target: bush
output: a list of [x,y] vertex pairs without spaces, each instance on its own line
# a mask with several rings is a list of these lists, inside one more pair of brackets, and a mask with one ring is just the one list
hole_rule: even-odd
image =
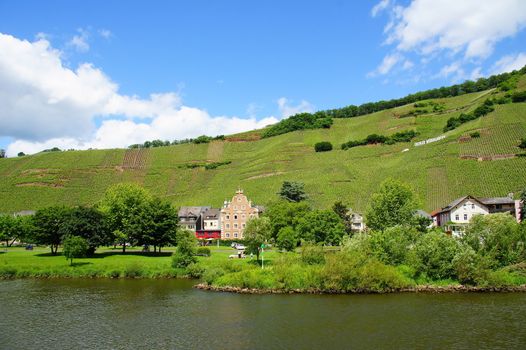
[[478,284],[486,277],[488,271],[483,259],[468,245],[461,245],[457,253],[451,262],[454,269],[456,277],[460,283],[473,285]]
[[399,226],[395,226],[384,230],[385,231],[373,232],[370,236],[370,243],[373,254],[382,262],[391,265],[397,265],[406,261],[406,257],[409,250],[409,247],[413,245],[419,235],[416,230],[417,229]]
[[202,278],[208,285],[212,285],[218,279],[222,276],[225,275],[225,271],[223,268],[219,267],[214,267],[207,269],[203,272]]
[[185,268],[192,263],[197,262],[196,253],[196,248],[197,240],[192,232],[187,230],[182,230],[177,233],[177,249],[172,255],[172,267],[177,268]]
[[330,142],[324,141],[323,142],[319,142],[315,144],[315,148],[314,146],[316,152],[322,152],[331,151],[333,148],[332,144]]
[[306,244],[302,246],[301,253],[301,260],[305,263],[310,265],[317,264],[323,264],[325,261],[325,257],[322,246],[318,245],[316,245]]
[[65,258],[70,260],[70,264],[71,266],[74,258],[80,258],[85,257],[88,251],[88,245],[87,241],[83,238],[78,236],[69,236],[64,239],[63,246],[63,254]]
[[195,279],[201,278],[204,272],[205,272],[205,268],[199,264],[197,263],[191,263],[186,267],[186,271],[191,278],[197,278]]
[[285,226],[279,230],[277,238],[277,245],[280,249],[288,251],[292,251],[296,248],[298,241],[298,239],[296,234],[293,228],[289,226]]
[[521,91],[523,92],[516,92],[511,95],[511,98],[512,102],[517,103],[521,102],[525,102],[526,100],[526,91]]
[[198,247],[196,253],[196,255],[200,256],[204,256],[207,257],[211,256],[211,252],[210,248],[206,247]]
[[521,143],[517,146],[522,149],[526,149],[526,137],[521,139]]
[[469,134],[471,138],[478,138],[482,135],[479,134],[481,133],[477,131],[475,132],[473,132]]
[[141,266],[137,263],[132,263],[128,265],[127,265],[124,270],[124,277],[131,278],[138,278],[142,276],[143,274],[143,272]]
[[435,280],[445,279],[454,277],[455,273],[452,261],[457,254],[459,248],[458,243],[455,239],[446,235],[442,232],[431,232],[424,235],[417,241],[408,258],[408,262],[415,270],[417,274],[426,276]]

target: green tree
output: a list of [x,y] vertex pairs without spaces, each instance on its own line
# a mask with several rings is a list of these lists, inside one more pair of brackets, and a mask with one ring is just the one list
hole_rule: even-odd
[[435,280],[450,278],[455,277],[455,271],[452,261],[459,251],[459,246],[458,241],[454,238],[446,235],[442,232],[434,231],[429,233],[421,235],[420,239],[417,240],[408,258],[409,263],[415,270],[417,274],[425,276]]
[[255,253],[259,262],[259,257],[261,245],[267,242],[271,238],[272,228],[270,224],[270,219],[267,217],[262,217],[258,218],[253,218],[248,221],[243,235],[247,246],[247,251],[250,253]]
[[105,219],[103,214],[95,208],[87,207],[77,207],[70,210],[63,223],[60,228],[61,235],[65,237],[75,236],[82,237],[87,242],[88,248],[86,253],[89,255],[93,255],[97,247],[102,245],[111,243],[111,238],[105,225]]
[[370,229],[380,231],[392,226],[403,225],[407,225],[412,223],[415,210],[417,206],[415,196],[412,190],[408,185],[392,179],[386,179],[380,186],[379,192],[375,193],[371,196],[371,201],[366,212],[366,224]]
[[6,242],[6,246],[10,247],[10,241],[15,234],[15,219],[13,216],[9,215],[0,215],[0,240],[2,240]]
[[24,152],[20,152],[16,155],[19,157],[22,157],[26,155]]
[[276,241],[279,231],[283,228],[288,226],[296,230],[296,227],[300,219],[306,215],[311,210],[306,202],[296,203],[283,201],[279,201],[271,204],[265,211],[264,215],[270,219],[271,231],[271,238]]
[[299,222],[297,226],[297,230],[299,238],[308,242],[335,245],[340,243],[342,238],[345,234],[345,228],[342,221],[338,215],[331,210],[315,210],[306,214]]
[[370,236],[370,243],[373,254],[382,262],[391,265],[398,265],[404,263],[410,249],[415,243],[417,239],[420,235],[415,228],[404,226],[396,226],[385,229],[384,231],[373,231]]
[[496,214],[474,216],[461,239],[462,242],[468,245],[478,254],[490,260],[494,267],[500,267],[520,262],[526,260],[526,228],[517,223],[514,217],[506,213],[498,213]]
[[349,208],[341,201],[337,201],[333,204],[332,209],[341,219],[344,224],[345,228],[345,230],[349,235],[352,231],[352,225],[351,218],[349,214]]
[[54,255],[58,252],[58,247],[62,241],[62,233],[61,229],[69,215],[70,209],[64,206],[53,206],[38,210],[37,210],[32,219],[34,228],[33,240],[38,244],[49,245],[51,249],[51,253]]
[[290,202],[299,202],[307,199],[308,198],[305,192],[303,183],[299,182],[284,181],[281,188],[279,193],[280,197]]
[[112,233],[117,243],[122,244],[123,253],[126,248],[126,243],[134,243],[140,239],[142,226],[141,219],[145,217],[152,200],[150,193],[139,185],[130,183],[122,183],[109,187],[99,205],[99,209],[106,215],[108,227]]
[[196,255],[197,249],[197,240],[194,233],[188,230],[179,230],[177,233],[177,247],[176,251],[172,255],[172,266],[175,268],[185,268],[189,265],[197,261]]
[[66,258],[70,260],[70,265],[73,265],[73,258],[80,258],[85,257],[89,248],[87,241],[83,238],[78,236],[68,236],[64,239],[63,246],[63,254]]
[[293,228],[289,226],[288,226],[281,228],[278,234],[277,241],[277,245],[280,249],[288,251],[292,251],[297,247],[298,243],[298,239],[296,234]]
[[141,219],[140,221],[142,226],[140,243],[143,244],[153,245],[155,253],[158,249],[160,253],[162,247],[176,243],[176,239],[178,220],[178,214],[175,208],[170,203],[164,202],[158,198],[154,198],[149,205],[147,209],[141,212]]

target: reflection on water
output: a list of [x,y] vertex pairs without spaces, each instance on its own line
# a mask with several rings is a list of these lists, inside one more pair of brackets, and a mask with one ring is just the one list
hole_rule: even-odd
[[371,348],[378,349],[427,348],[440,349],[456,348],[467,349],[524,349],[526,342],[526,293],[494,294],[441,294],[346,295],[334,296],[300,295],[243,295],[207,292],[191,289],[193,281],[179,280],[17,280],[13,281],[0,281],[0,349],[154,349],[317,349],[323,347],[327,349]]

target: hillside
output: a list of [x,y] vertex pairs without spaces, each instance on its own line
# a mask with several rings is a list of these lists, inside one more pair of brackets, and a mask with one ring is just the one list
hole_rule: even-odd
[[[227,137],[227,141],[214,141],[208,144],[185,144],[159,148],[127,150],[121,149],[56,152],[43,153],[18,158],[0,159],[0,213],[38,208],[59,203],[72,205],[96,203],[107,187],[115,183],[129,181],[140,183],[157,195],[167,199],[177,205],[208,205],[219,206],[240,186],[256,204],[266,204],[277,198],[276,193],[284,180],[300,181],[305,183],[313,207],[328,207],[336,200],[343,200],[359,211],[364,211],[371,194],[385,177],[394,177],[412,184],[419,195],[424,209],[430,211],[446,204],[454,198],[467,194],[478,196],[504,196],[511,192],[516,193],[526,187],[526,157],[514,157],[521,151],[517,146],[526,134],[526,103],[512,103],[493,106],[495,111],[474,121],[470,121],[444,134],[443,129],[448,119],[472,111],[490,97],[498,97],[504,94],[495,89],[432,101],[444,106],[442,111],[400,118],[417,108],[411,104],[349,119],[335,119],[331,129],[304,130],[258,140],[261,130]],[[419,133],[414,142],[445,134],[445,139],[418,147],[410,143],[360,146],[344,151],[338,147],[344,142],[363,138],[372,133],[388,135],[399,131],[413,129]],[[313,145],[320,141],[331,141],[336,149],[330,152],[314,153]],[[214,169],[204,169],[205,162],[229,162]],[[526,77],[522,76],[517,85],[518,92],[526,89]],[[480,138],[465,137],[474,131],[480,131]]]

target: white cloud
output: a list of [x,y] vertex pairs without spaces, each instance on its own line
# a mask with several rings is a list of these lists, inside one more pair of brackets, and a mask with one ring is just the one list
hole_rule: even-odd
[[390,72],[395,65],[403,59],[403,58],[400,54],[396,53],[393,54],[385,56],[381,64],[372,72],[368,73],[368,77],[373,77],[379,75],[384,75]]
[[378,14],[386,9],[387,9],[390,4],[390,0],[382,0],[374,6],[371,11],[371,15],[372,17],[376,17]]
[[99,30],[98,31],[99,35],[106,39],[110,39],[113,35],[113,34],[110,30],[106,29],[101,29]]
[[291,101],[284,97],[282,97],[277,100],[279,110],[282,117],[285,118],[295,114],[306,112],[310,113],[314,112],[315,109],[313,105],[307,101],[303,100],[297,105],[291,105]]
[[[61,52],[51,47],[49,42],[43,38],[30,42],[0,33],[0,52],[4,53],[0,58],[0,137],[7,136],[16,140],[7,147],[8,156],[12,156],[19,152],[32,153],[52,147],[83,149],[92,148],[123,147],[150,139],[178,139],[197,136],[203,134],[213,135],[235,133],[263,127],[279,121],[275,116],[258,120],[254,117],[245,118],[221,116],[211,116],[204,110],[183,105],[180,96],[174,92],[151,94],[147,99],[119,94],[118,85],[97,68],[88,63],[79,65],[75,70],[65,67],[62,62]],[[290,106],[284,97],[279,104],[282,114],[313,110],[313,106],[304,100],[297,106]],[[104,119],[98,127],[94,121],[98,116]],[[129,117],[129,120],[119,120],[111,116]]]
[[72,46],[79,52],[85,52],[89,51],[90,47],[89,43],[88,42],[89,37],[89,33],[88,31],[81,28],[77,30],[79,34],[74,36],[73,37],[68,43],[68,45]]
[[507,55],[498,60],[494,65],[492,69],[492,74],[499,74],[505,72],[509,72],[520,69],[526,65],[526,53],[520,53],[516,54]]
[[526,2],[522,0],[503,0],[497,1],[459,0],[414,0],[408,6],[397,11],[387,32],[388,37],[387,43],[397,43],[397,48],[402,51],[417,50],[426,55],[437,50],[451,50],[455,52],[463,52],[466,58],[484,58],[492,53],[494,44],[503,38],[514,35],[526,25]]

